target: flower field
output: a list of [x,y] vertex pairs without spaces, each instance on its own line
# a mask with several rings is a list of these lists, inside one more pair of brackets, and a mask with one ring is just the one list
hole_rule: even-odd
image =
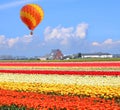
[[120,62],[118,61],[106,61],[108,62],[103,61],[101,62],[0,62],[0,110],[120,110]]

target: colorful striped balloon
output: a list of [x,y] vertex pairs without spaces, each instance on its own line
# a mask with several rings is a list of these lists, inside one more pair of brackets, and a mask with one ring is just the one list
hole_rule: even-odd
[[38,25],[43,19],[44,15],[44,13],[42,9],[39,5],[35,4],[28,4],[24,6],[23,6],[20,12],[20,17],[23,23],[31,30],[31,35],[32,33],[32,32]]

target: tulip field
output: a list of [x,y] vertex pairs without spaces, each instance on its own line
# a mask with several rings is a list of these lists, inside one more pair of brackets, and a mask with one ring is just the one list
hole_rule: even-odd
[[0,62],[0,110],[120,110],[120,61],[109,61],[79,62],[13,62],[8,61],[4,62]]

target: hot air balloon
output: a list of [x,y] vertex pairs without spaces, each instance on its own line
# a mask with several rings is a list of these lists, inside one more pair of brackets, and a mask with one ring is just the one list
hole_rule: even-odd
[[20,11],[20,17],[22,21],[31,31],[30,35],[31,34],[32,36],[33,32],[33,31],[43,19],[44,15],[44,13],[42,9],[39,5],[35,4],[28,4],[24,6],[23,6],[21,10]]

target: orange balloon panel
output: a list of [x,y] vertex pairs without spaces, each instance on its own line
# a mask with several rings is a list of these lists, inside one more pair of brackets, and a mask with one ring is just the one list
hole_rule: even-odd
[[20,17],[21,19],[24,23],[30,30],[34,30],[42,20],[44,16],[44,13],[42,9],[39,5],[35,4],[28,4],[24,6],[23,6],[20,12]]

